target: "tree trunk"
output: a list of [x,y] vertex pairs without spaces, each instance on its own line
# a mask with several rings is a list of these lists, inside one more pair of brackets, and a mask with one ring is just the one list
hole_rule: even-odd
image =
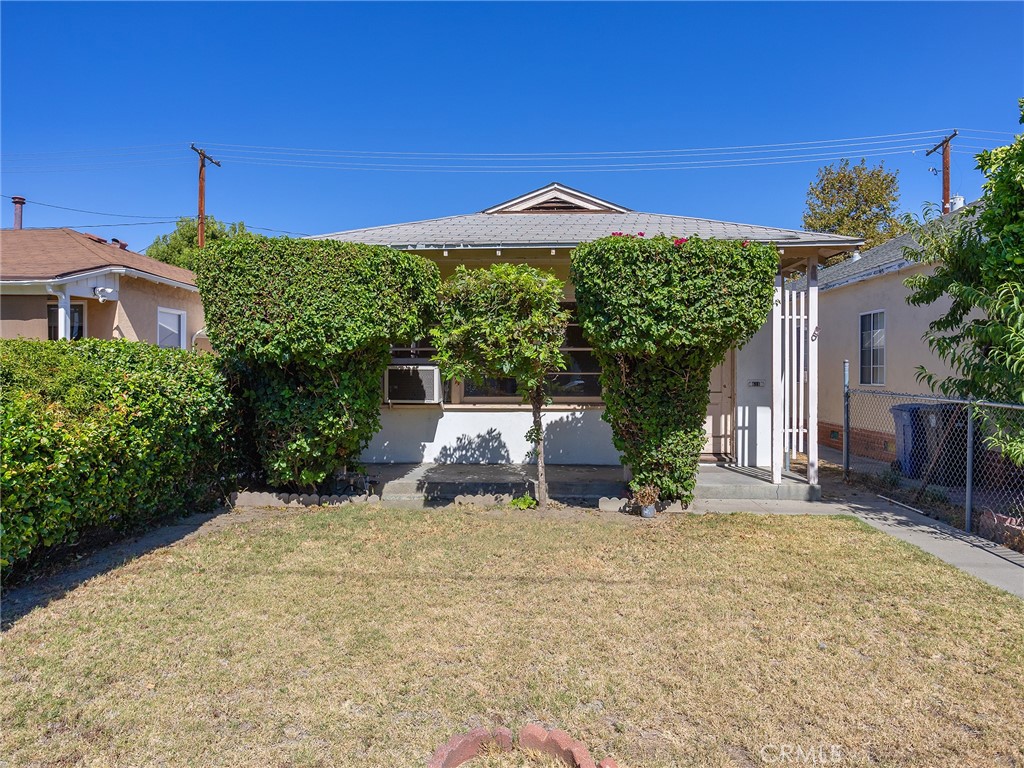
[[533,422],[537,460],[537,487],[536,487],[538,506],[545,507],[548,503],[548,494],[547,490],[542,419],[542,408],[544,401],[544,391],[542,386],[538,386],[531,395],[531,401],[533,413]]

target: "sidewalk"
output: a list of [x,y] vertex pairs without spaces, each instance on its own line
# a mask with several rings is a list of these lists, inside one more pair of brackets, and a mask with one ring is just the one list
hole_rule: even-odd
[[957,568],[1024,600],[1024,555],[985,539],[959,530],[933,519],[867,494],[860,494],[856,500],[815,502],[793,501],[760,501],[696,500],[689,510],[698,513],[724,513],[747,511],[759,514],[821,515],[851,515],[879,530],[915,546]]

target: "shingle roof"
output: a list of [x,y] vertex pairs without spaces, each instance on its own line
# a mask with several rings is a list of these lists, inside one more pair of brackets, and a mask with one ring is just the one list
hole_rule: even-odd
[[[911,263],[904,255],[904,248],[918,246],[913,233],[908,233],[894,238],[863,252],[859,259],[849,258],[833,266],[822,269],[819,273],[819,290],[826,290],[898,270]],[[948,224],[965,215],[974,216],[979,203],[975,202],[942,217],[935,219],[933,225]],[[804,286],[804,277],[793,283],[793,290],[802,290]]]
[[[498,207],[481,212],[428,220],[351,230],[315,236],[314,239],[331,239],[399,247],[426,248],[463,247],[517,247],[572,246],[620,232],[632,234],[642,232],[647,235],[692,236],[707,238],[748,240],[794,245],[850,247],[862,243],[859,239],[836,235],[712,220],[701,218],[638,212],[625,209],[620,212],[575,211],[571,212],[509,212]],[[534,193],[557,188],[570,194],[577,191],[555,183]]]
[[123,267],[189,285],[195,286],[195,276],[191,271],[123,249],[100,238],[68,229],[6,229],[0,231],[0,280],[51,280],[70,277],[78,273],[110,267]]

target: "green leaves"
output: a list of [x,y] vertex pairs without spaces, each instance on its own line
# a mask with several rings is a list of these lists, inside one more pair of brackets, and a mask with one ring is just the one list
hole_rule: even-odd
[[0,417],[2,421],[0,475],[3,526],[0,565],[5,570],[39,548],[73,540],[83,529],[94,526],[133,527],[165,514],[186,514],[210,507],[233,477],[238,446],[235,408],[217,358],[135,342],[88,339],[74,342],[0,340]]
[[439,277],[436,265],[419,256],[382,247],[325,240],[297,240],[246,235],[216,243],[202,251],[195,265],[211,343],[231,367],[253,415],[256,448],[270,484],[310,488],[342,465],[355,459],[379,428],[380,384],[393,344],[421,337],[432,315]]
[[868,168],[865,159],[853,167],[846,158],[837,165],[829,165],[819,169],[816,181],[809,186],[802,226],[808,230],[864,238],[866,248],[871,248],[903,233],[905,228],[897,214],[899,202],[898,172],[885,171],[883,162],[876,167]]
[[441,286],[438,294],[437,325],[430,333],[438,352],[436,358],[445,377],[482,383],[485,378],[515,378],[526,397],[543,385],[546,374],[566,369],[564,355],[560,352],[569,315],[560,305],[564,298],[562,283],[553,275],[525,265],[496,264],[486,269],[468,269],[461,265]]
[[612,426],[615,443],[633,472],[632,487],[656,486],[663,497],[690,501],[698,462],[705,440],[704,423],[709,397],[710,374],[731,348],[744,343],[762,326],[770,311],[779,256],[774,246],[757,243],[686,238],[613,236],[580,246],[574,251],[570,275],[576,291],[581,327],[594,348],[602,370],[601,380],[606,407],[604,417]]

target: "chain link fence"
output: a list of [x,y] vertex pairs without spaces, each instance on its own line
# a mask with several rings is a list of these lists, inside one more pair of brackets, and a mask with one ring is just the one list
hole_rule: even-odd
[[969,530],[1024,552],[1024,406],[889,392],[882,390],[850,389],[844,405],[844,476],[869,480],[879,493],[964,530]]

